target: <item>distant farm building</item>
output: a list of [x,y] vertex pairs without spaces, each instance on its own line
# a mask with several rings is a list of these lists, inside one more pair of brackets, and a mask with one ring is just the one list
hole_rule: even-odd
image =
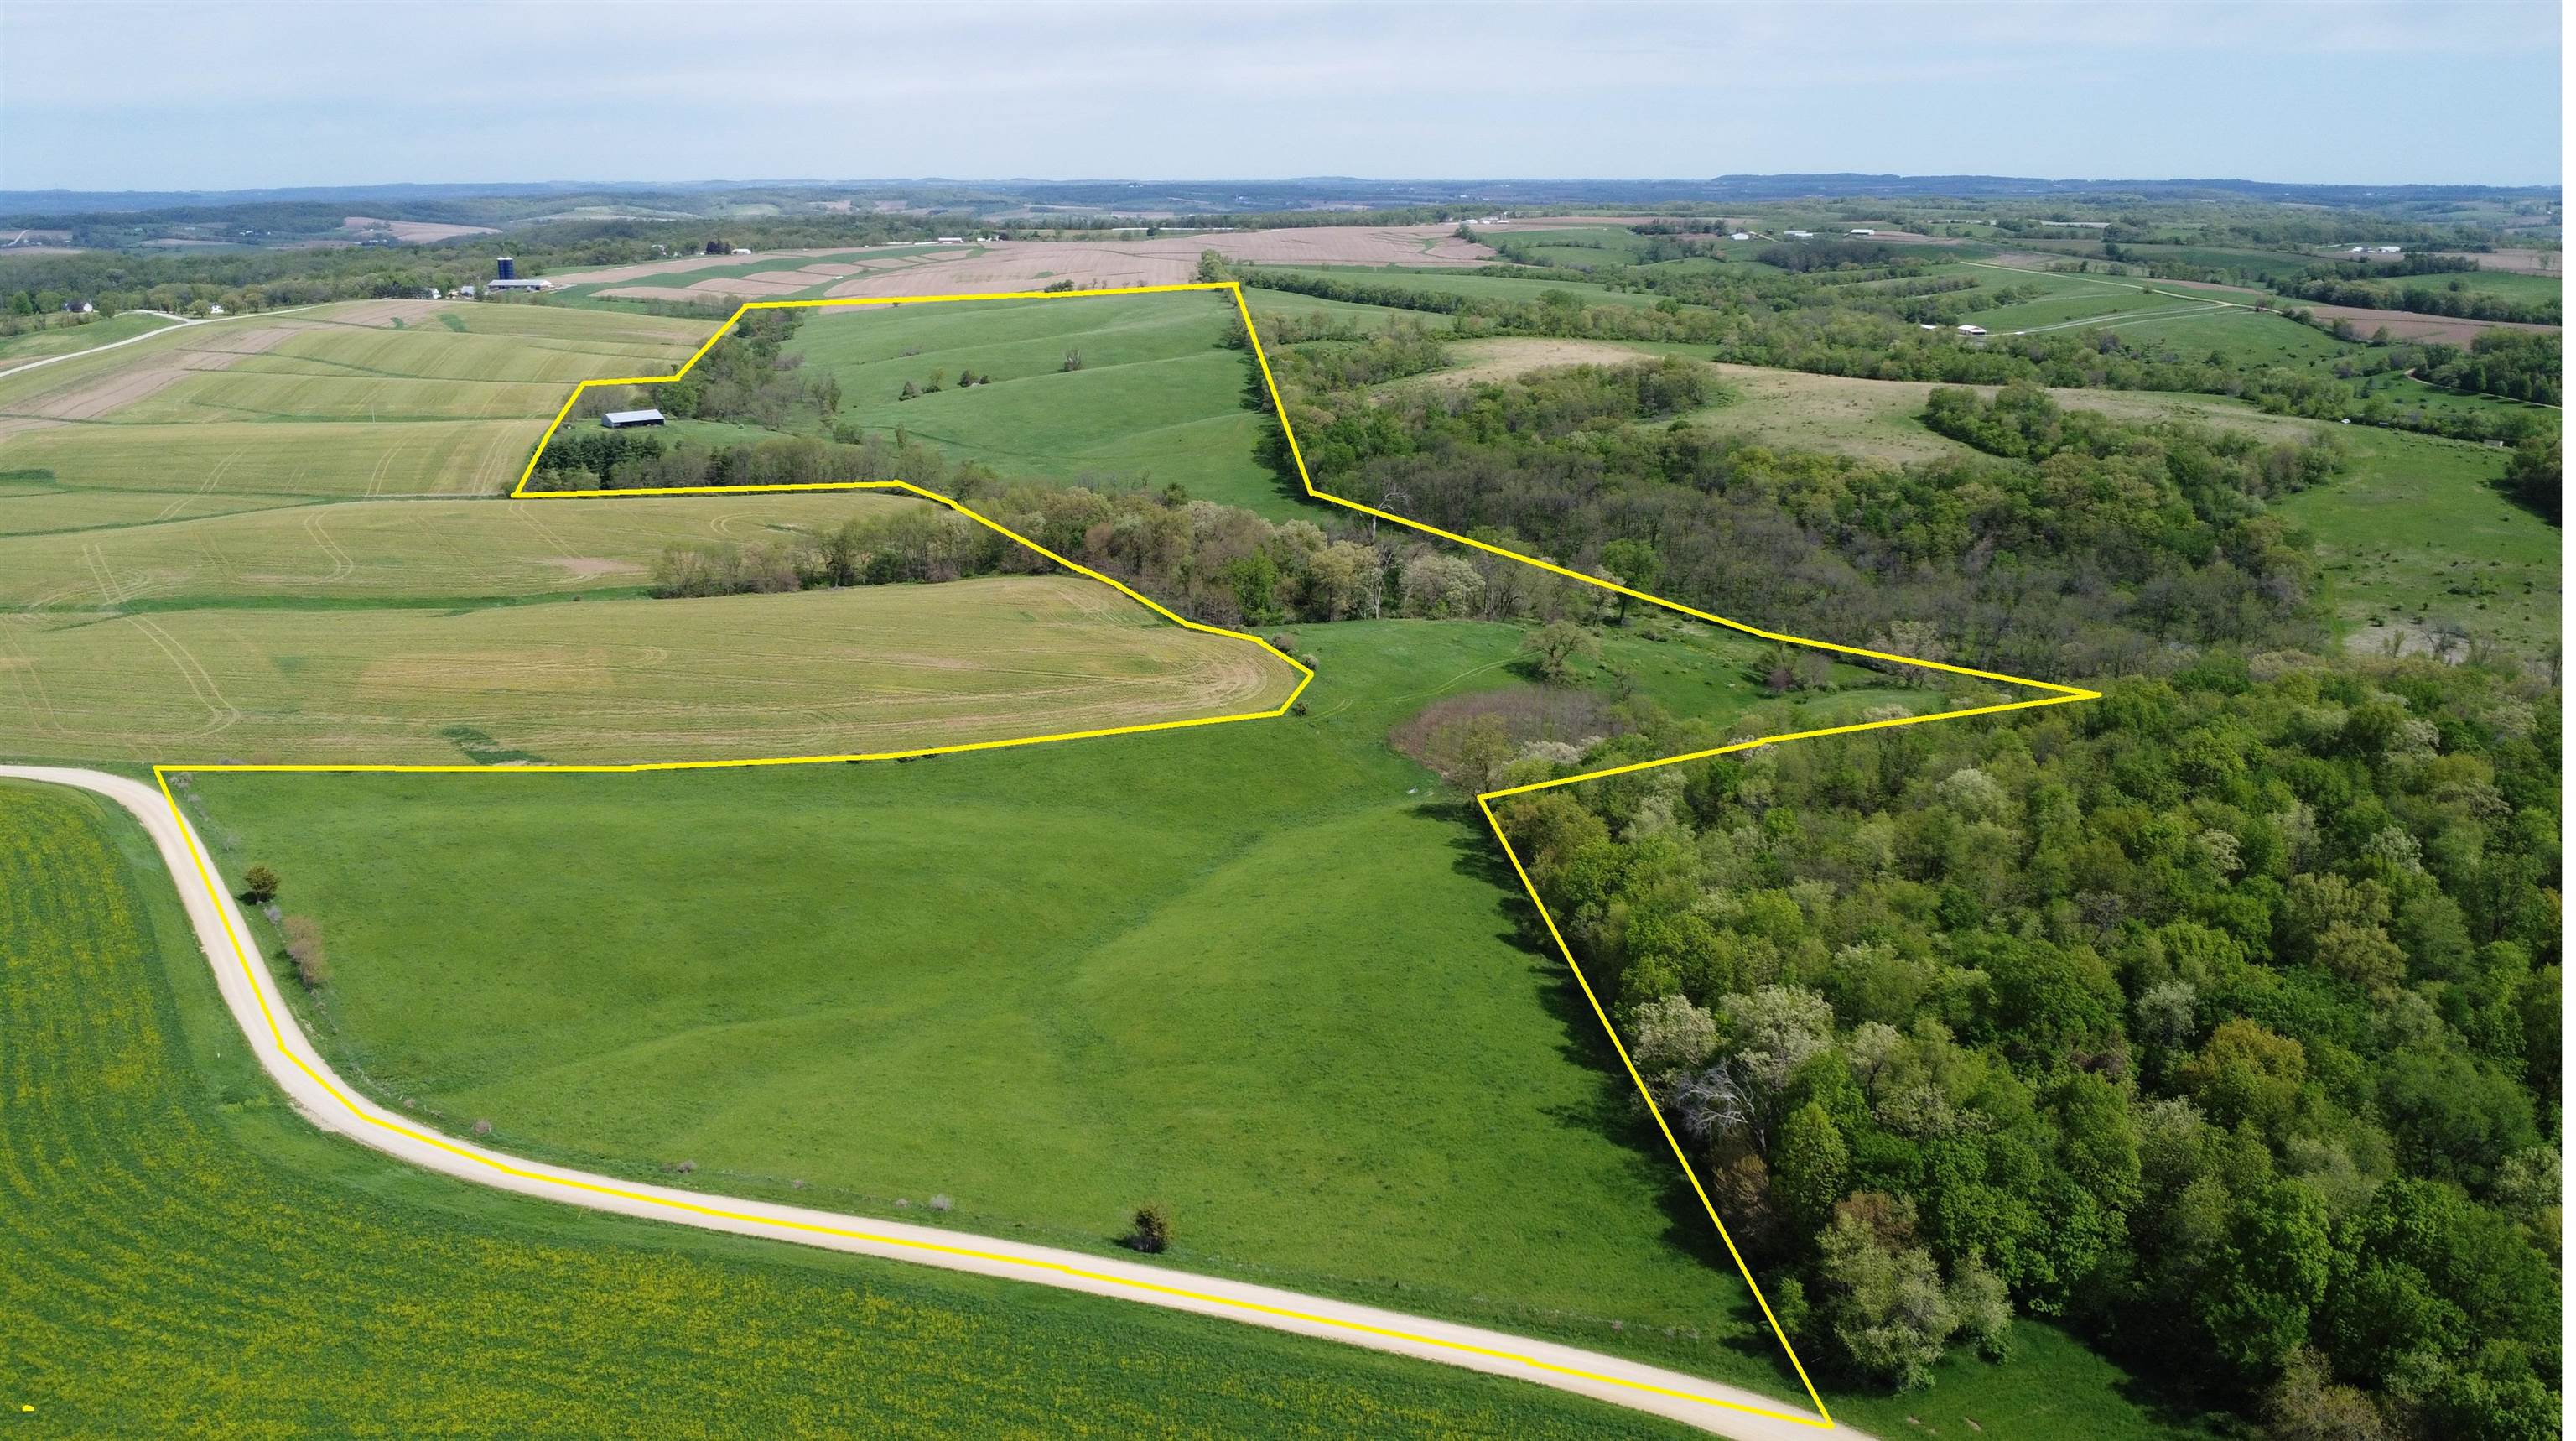
[[1865,237],[1874,236],[1878,232],[1873,228],[1852,228],[1847,233],[1852,236]]
[[1972,324],[1962,324],[1956,327],[1959,333],[1970,336],[1984,336],[1988,334],[1986,328]]
[[1788,229],[1781,232],[1785,237],[1793,239],[1809,239],[1814,238],[1814,233],[1808,230],[1798,229]]
[[510,256],[501,256],[496,258],[496,278],[500,280],[510,280],[515,278],[514,258]]
[[665,416],[657,409],[643,409],[629,411],[607,412],[602,417],[603,428],[614,430],[650,426],[658,427],[665,424]]
[[2395,255],[2403,253],[2403,247],[2396,245],[2381,245],[2373,248],[2373,253],[2385,255]]
[[1728,239],[1735,241],[1745,241],[1753,238],[1751,233],[1747,231],[1734,231],[1729,234]]
[[491,292],[514,291],[534,292],[553,289],[553,282],[542,278],[526,279],[503,278],[488,282],[486,289]]
[[731,250],[731,254],[739,256],[748,256],[754,253],[750,248],[740,247],[736,247]]

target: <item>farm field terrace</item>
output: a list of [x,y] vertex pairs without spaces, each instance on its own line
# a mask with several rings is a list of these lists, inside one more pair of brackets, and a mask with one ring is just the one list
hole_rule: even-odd
[[91,760],[421,763],[617,763],[880,752],[1271,710],[1286,700],[1298,676],[1275,656],[1243,640],[1186,631],[1090,579],[1049,575],[764,595],[431,609],[219,607],[105,617],[74,614],[23,615],[0,627],[0,754]]
[[243,1048],[154,848],[123,812],[69,790],[0,781],[0,1068],[0,1354],[0,1412],[44,1435],[770,1435],[830,1433],[898,1437],[1067,1435],[1335,1434],[1679,1437],[1696,1432],[1547,1390],[1240,1325],[1069,1293],[579,1211],[433,1177],[314,1131],[285,1104]]
[[265,510],[55,534],[0,536],[0,609],[136,610],[207,604],[443,603],[637,592],[655,559],[670,545],[739,543],[829,531],[849,519],[928,504],[883,494],[844,493],[629,499],[593,504],[479,500],[391,500],[293,504]]
[[[135,344],[0,376],[0,487],[51,502],[41,528],[6,521],[13,499],[0,495],[0,529],[60,529],[133,520],[132,492],[160,494],[173,514],[203,514],[206,501],[254,497],[345,498],[506,492],[572,383],[588,378],[669,371],[714,330],[705,322],[502,303],[369,301],[267,313],[178,328]],[[99,509],[85,513],[76,496],[101,495]]]
[[[1462,797],[1387,745],[1388,732],[1435,699],[1514,691],[1518,628],[1462,622],[1349,622],[1297,630],[1321,672],[1302,717],[885,766],[605,777],[193,776],[189,792],[225,870],[270,863],[289,878],[282,903],[329,934],[337,978],[311,1000],[308,1023],[345,1073],[437,1126],[490,1121],[493,1145],[584,1166],[688,1184],[1104,1251],[1142,1199],[1172,1207],[1176,1264],[1610,1349],[1796,1397],[1796,1384],[1665,1152],[1636,1135],[1625,1088],[1560,960],[1529,946],[1503,861]],[[1752,714],[1759,647],[1712,635],[1659,640],[1620,631],[1607,650],[1656,701],[1711,718],[1713,734],[1852,719],[1872,705],[1939,698],[1856,688]],[[507,856],[556,857],[544,886],[521,885]],[[690,836],[686,846],[634,846],[644,832]]]

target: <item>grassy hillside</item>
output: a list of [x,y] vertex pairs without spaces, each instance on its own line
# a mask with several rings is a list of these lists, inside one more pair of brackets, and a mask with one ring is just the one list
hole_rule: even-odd
[[[1386,747],[1387,729],[1439,694],[1507,684],[1519,631],[1466,623],[1370,622],[1301,630],[1323,673],[1301,718],[917,764],[556,780],[205,776],[196,782],[233,866],[256,854],[292,877],[290,903],[331,930],[339,975],[319,1018],[325,1038],[384,1094],[415,1097],[451,1127],[489,1117],[497,1144],[641,1173],[693,1159],[698,1183],[871,1213],[947,1193],[956,1224],[1101,1250],[1143,1199],[1173,1206],[1178,1263],[1616,1346],[1618,1320],[1650,1355],[1777,1385],[1710,1236],[1665,1207],[1670,1162],[1602,1134],[1618,1100],[1555,963],[1519,947],[1489,845],[1429,774]],[[1707,710],[1733,713],[1752,688],[1702,655]],[[529,856],[552,857],[547,885],[512,879]],[[685,879],[721,855],[726,884]],[[686,846],[636,845],[648,833],[691,837]]]
[[[1014,478],[1183,485],[1191,495],[1282,517],[1304,509],[1255,458],[1258,442],[1274,420],[1243,405],[1250,359],[1224,342],[1238,327],[1230,295],[1198,292],[1134,296],[1077,296],[1039,301],[883,306],[809,312],[788,347],[813,372],[828,372],[841,384],[840,424],[894,429],[962,458],[979,460]],[[966,370],[990,377],[990,384],[957,385]],[[903,400],[906,383],[925,393]]]
[[[1559,963],[1523,947],[1494,854],[1454,795],[1385,744],[1388,729],[1437,696],[1510,685],[1516,629],[1463,623],[1371,622],[1302,630],[1324,673],[1304,718],[917,764],[527,783],[506,778],[200,776],[195,784],[231,867],[257,856],[290,876],[290,907],[321,920],[340,972],[314,1017],[324,1039],[379,1091],[452,1128],[487,1118],[500,1145],[642,1175],[693,1160],[695,1183],[879,1214],[944,1193],[957,1225],[1104,1251],[1140,1200],[1172,1205],[1176,1262],[1618,1349],[1788,1393],[1712,1233],[1677,1203],[1669,1158],[1628,1140],[1622,1098]],[[1616,653],[1657,696],[1724,718],[1754,699],[1738,643],[1622,640]],[[547,885],[520,884],[512,857],[549,856]],[[1812,716],[1848,714],[1881,696],[1830,697]],[[686,846],[635,845],[645,833],[689,836]],[[717,856],[731,881],[693,880]]]
[[44,1435],[867,1435],[888,1437],[1269,1434],[1679,1436],[1683,1430],[1524,1385],[1106,1300],[583,1213],[469,1188],[320,1137],[289,1111],[246,1056],[148,843],[124,816],[75,793],[0,782],[0,1084],[13,1099],[0,1118],[0,1412]]

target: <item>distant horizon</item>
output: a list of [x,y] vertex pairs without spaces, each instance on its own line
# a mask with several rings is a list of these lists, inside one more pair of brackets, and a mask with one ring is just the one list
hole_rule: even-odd
[[[1238,183],[1268,185],[1348,183],[1375,186],[1411,184],[1473,185],[1714,186],[1729,182],[1809,179],[1909,183],[1965,180],[2091,187],[2257,186],[2298,189],[2383,191],[2438,190],[2563,193],[2561,183],[2506,184],[2464,180],[2324,181],[2243,176],[2042,176],[1992,172],[1800,171],[1735,171],[1716,176],[1360,175],[1321,173],[1271,176],[1243,174],[1026,176],[927,175],[910,177],[572,178],[514,180],[348,181],[286,186],[105,188],[85,186],[53,186],[35,189],[0,188],[0,202],[47,196],[183,196],[208,198],[309,194],[317,196],[408,189],[472,193],[481,191],[720,190],[767,188],[884,189],[932,186],[1202,186]],[[1875,193],[1860,190],[1846,195],[1727,197],[1750,204],[1801,198],[1861,198]],[[1937,190],[1924,188],[1877,192],[1883,199],[1938,195]]]
[[[2557,184],[2561,172],[2560,7],[2539,0],[2218,5],[1899,4],[1292,5],[1255,11],[1150,2],[1055,6],[972,3],[926,9],[785,5],[387,3],[370,5],[14,1],[0,11],[0,191],[189,192],[380,187],[470,163],[490,178],[445,184],[652,184],[545,180],[535,172],[843,174],[888,162],[930,178],[1140,175],[1299,179],[1346,168],[1314,157],[1368,157],[1369,179],[1449,178],[1508,166],[1531,177],[1775,174],[2217,177],[2250,168],[2309,177],[2277,185],[2529,187]],[[109,86],[57,57],[121,53],[140,35],[175,62],[141,85]]]

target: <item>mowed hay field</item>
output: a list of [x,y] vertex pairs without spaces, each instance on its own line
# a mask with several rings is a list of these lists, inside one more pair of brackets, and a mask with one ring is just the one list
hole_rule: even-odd
[[[327,305],[186,327],[124,347],[0,377],[0,480],[19,492],[50,492],[56,500],[46,529],[72,528],[84,514],[61,497],[86,492],[152,492],[177,503],[195,497],[284,495],[328,498],[506,491],[573,384],[581,379],[669,372],[713,330],[706,322],[505,304],[379,301]],[[110,501],[97,523],[117,524],[131,512]],[[10,500],[0,495],[0,530],[32,529],[5,521]]]
[[[810,310],[786,349],[841,382],[841,422],[876,429],[900,427],[911,438],[987,464],[1008,478],[1184,486],[1191,495],[1283,517],[1307,509],[1257,457],[1257,447],[1278,422],[1244,404],[1252,363],[1248,353],[1225,344],[1240,326],[1229,292],[1183,292],[1136,296],[1069,295],[1044,299]],[[990,385],[957,386],[964,369],[991,377]],[[906,383],[943,389],[901,400]],[[1081,368],[1065,370],[1068,354],[1079,353]]]
[[1060,1437],[1070,1416],[1091,1433],[1144,1437],[1277,1434],[1675,1438],[1693,1432],[1540,1388],[1122,1302],[582,1212],[433,1178],[314,1132],[258,1073],[222,1005],[154,850],[125,815],[76,792],[0,781],[0,1085],[0,1411],[35,1435],[656,1436]]
[[0,536],[0,610],[120,608],[263,602],[489,600],[642,586],[656,557],[670,545],[744,543],[821,534],[851,519],[928,503],[868,493],[623,499],[614,502],[402,500],[314,504],[55,535]]
[[1094,581],[1042,576],[686,600],[608,600],[454,610],[230,608],[113,616],[20,614],[0,620],[0,754],[145,763],[213,760],[394,763],[635,762],[880,752],[1271,709],[1294,687],[1295,671],[1251,643],[1182,630]]

